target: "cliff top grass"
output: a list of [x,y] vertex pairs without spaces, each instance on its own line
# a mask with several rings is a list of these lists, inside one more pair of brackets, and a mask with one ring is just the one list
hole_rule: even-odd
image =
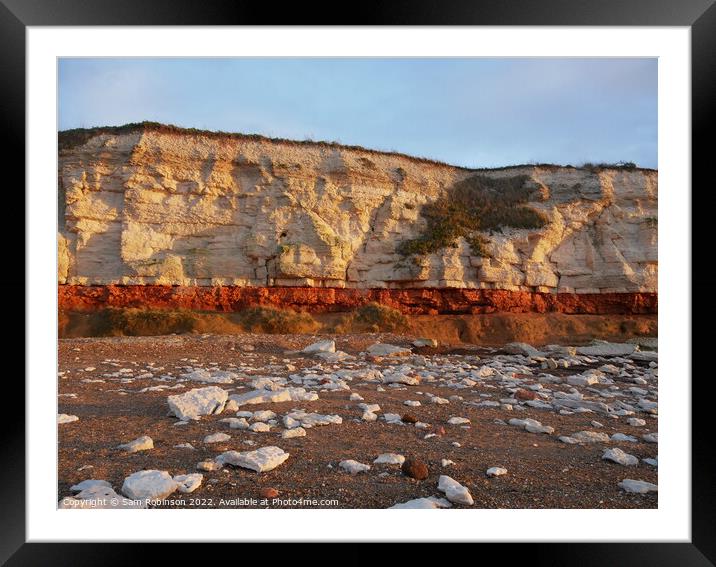
[[145,121],[117,126],[104,126],[70,129],[58,132],[58,147],[61,152],[83,145],[97,135],[118,135],[139,132],[154,132],[166,134],[242,140],[250,141],[278,143],[299,146],[307,146],[358,151],[374,155],[394,156],[408,159],[414,162],[454,168],[467,171],[496,171],[530,167],[536,167],[548,169],[579,169],[595,172],[609,169],[626,170],[657,171],[653,169],[638,167],[632,162],[604,163],[586,163],[580,166],[539,163],[518,164],[492,168],[472,168],[455,165],[425,157],[411,155],[395,151],[386,151],[367,148],[357,145],[348,145],[335,141],[295,140],[261,135],[197,129],[150,121]]

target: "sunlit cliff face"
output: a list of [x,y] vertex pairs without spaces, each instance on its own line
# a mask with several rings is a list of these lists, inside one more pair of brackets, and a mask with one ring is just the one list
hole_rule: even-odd
[[551,166],[531,166],[478,172],[494,179],[523,176],[531,196],[526,205],[546,220],[543,226],[528,229],[505,227],[485,233],[485,256],[477,255],[464,238],[429,254],[407,256],[401,253],[401,243],[421,236],[426,228],[425,207],[477,172],[402,156],[327,145],[296,144],[249,138],[194,135],[141,130],[119,134],[99,134],[79,145],[61,150],[59,160],[59,284],[120,284],[200,286],[293,286],[351,288],[477,288],[556,293],[616,293],[657,292],[657,172],[649,170],[604,169],[595,171]]

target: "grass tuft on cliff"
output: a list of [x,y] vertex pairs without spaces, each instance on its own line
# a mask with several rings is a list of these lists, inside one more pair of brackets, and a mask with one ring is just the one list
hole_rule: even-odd
[[529,176],[521,175],[502,178],[493,178],[480,175],[475,175],[457,183],[435,201],[424,205],[420,213],[426,222],[426,227],[417,238],[401,242],[396,250],[403,256],[431,254],[448,247],[456,248],[459,237],[465,238],[475,256],[487,256],[488,239],[482,232],[499,230],[505,227],[532,229],[542,228],[548,222],[543,214],[525,205],[533,195],[534,189],[525,186]]

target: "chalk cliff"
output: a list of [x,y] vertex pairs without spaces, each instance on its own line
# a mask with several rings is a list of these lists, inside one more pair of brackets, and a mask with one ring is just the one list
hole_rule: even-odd
[[[58,282],[71,285],[132,285],[349,288],[368,289],[473,288],[553,294],[655,293],[657,289],[657,171],[616,168],[594,169],[548,166],[533,166],[475,171],[400,155],[329,144],[274,141],[258,137],[222,135],[138,127],[106,132],[86,132],[72,143],[61,143],[58,174],[59,192]],[[421,211],[458,183],[477,174],[494,179],[523,176],[532,196],[526,206],[540,213],[547,222],[539,228],[506,228],[486,234],[486,256],[478,256],[463,238],[434,253],[407,258],[398,251],[401,242],[419,237],[427,224]]]

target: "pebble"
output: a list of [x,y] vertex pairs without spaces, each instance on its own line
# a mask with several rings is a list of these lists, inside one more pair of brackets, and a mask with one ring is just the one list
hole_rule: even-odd
[[649,492],[658,492],[658,489],[657,485],[644,481],[631,479],[626,479],[619,483],[619,487],[629,493],[645,494]]
[[344,460],[339,463],[339,467],[345,470],[351,474],[357,474],[362,472],[366,472],[371,469],[370,465],[364,464],[354,460]]
[[74,422],[79,420],[79,418],[75,415],[62,414],[58,414],[57,421],[58,424],[65,424]]
[[153,441],[151,437],[145,435],[134,440],[128,443],[119,445],[118,448],[128,453],[133,453],[141,451],[153,449],[154,447]]
[[227,441],[231,439],[231,436],[227,434],[219,432],[219,433],[210,434],[204,437],[203,442],[209,444],[214,443],[218,443]]
[[306,436],[306,430],[302,427],[294,427],[296,428],[288,429],[284,430],[281,435],[282,438],[286,439],[298,437],[302,437]]
[[428,468],[426,464],[420,460],[408,458],[401,464],[401,470],[405,475],[418,480],[423,480],[427,478],[429,474]]
[[450,502],[467,505],[473,505],[474,503],[473,499],[468,489],[452,478],[446,475],[440,475],[437,489],[445,493],[446,497]]
[[383,453],[376,458],[373,462],[375,464],[395,464],[402,465],[405,461],[405,457],[402,455],[394,453]]
[[611,448],[606,450],[605,450],[602,456],[602,459],[609,460],[624,466],[633,466],[638,464],[639,460],[638,458],[632,455],[626,453],[618,448]]
[[486,474],[489,477],[493,477],[505,475],[507,473],[507,469],[506,469],[502,467],[491,467],[487,469]]

